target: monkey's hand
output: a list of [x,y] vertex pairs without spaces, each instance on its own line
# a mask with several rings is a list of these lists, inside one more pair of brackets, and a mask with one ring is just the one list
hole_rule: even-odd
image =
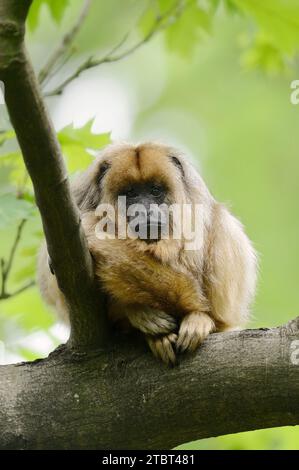
[[177,331],[178,327],[176,319],[172,316],[162,311],[149,308],[145,308],[139,311],[130,311],[127,316],[132,326],[147,335],[166,335],[173,332]]
[[182,321],[179,329],[178,338],[176,346],[178,350],[182,352],[187,351],[194,352],[211,332],[215,331],[215,324],[211,317],[208,314],[200,312],[195,312],[185,316]]
[[127,316],[132,326],[145,334],[149,346],[155,357],[161,360],[168,365],[172,365],[176,363],[175,346],[177,338],[177,333],[178,327],[177,320],[172,316],[162,311],[149,308],[143,308],[142,310],[129,312]]
[[150,348],[152,352],[156,358],[162,360],[165,364],[170,365],[174,365],[176,362],[175,345],[177,340],[177,336],[174,332],[164,336],[147,336],[146,338]]

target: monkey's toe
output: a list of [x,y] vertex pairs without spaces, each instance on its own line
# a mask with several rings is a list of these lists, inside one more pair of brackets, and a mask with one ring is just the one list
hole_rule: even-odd
[[187,351],[194,352],[211,332],[215,330],[215,325],[213,321],[210,316],[204,313],[192,313],[183,318],[179,331],[177,343],[176,345],[178,350],[182,352]]
[[132,326],[138,329],[144,333],[148,335],[153,335],[153,336],[169,334],[177,330],[177,322],[175,318],[168,314],[162,311],[148,308],[141,311],[131,312],[127,315]]
[[152,352],[156,358],[162,360],[165,364],[170,365],[174,365],[176,362],[176,356],[174,346],[177,340],[177,336],[174,332],[170,334],[165,336],[155,337],[148,336],[147,339],[150,348]]

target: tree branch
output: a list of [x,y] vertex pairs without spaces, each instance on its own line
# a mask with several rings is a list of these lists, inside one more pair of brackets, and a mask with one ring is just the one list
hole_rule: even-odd
[[158,363],[142,345],[132,341],[116,339],[108,351],[83,355],[73,354],[60,348],[46,359],[32,363],[0,367],[1,380],[0,385],[0,449],[168,449],[191,440],[263,428],[299,424],[299,317],[292,322],[279,328],[242,331],[210,335],[196,355],[183,358],[179,366],[169,369]]
[[41,213],[44,230],[46,236],[49,254],[51,258],[59,285],[66,298],[70,313],[71,331],[70,346],[79,347],[102,345],[106,336],[106,321],[103,308],[99,310],[99,294],[94,281],[92,261],[81,225],[79,213],[71,194],[65,167],[54,129],[44,105],[30,61],[27,56],[24,45],[25,21],[32,0],[1,0],[0,7],[0,79],[5,83],[5,98],[9,113],[22,151],[23,157],[34,187],[37,204]]
[[57,96],[62,94],[66,86],[79,77],[84,72],[92,68],[100,66],[104,64],[117,62],[127,57],[146,44],[159,32],[167,28],[174,20],[176,18],[180,17],[184,10],[181,0],[178,0],[167,12],[162,15],[158,15],[152,27],[146,35],[138,42],[124,51],[118,54],[116,54],[127,39],[128,33],[124,39],[109,52],[101,58],[95,59],[92,57],[87,58],[74,72],[57,87],[53,90],[45,94],[45,97]]
[[92,0],[85,0],[83,7],[76,22],[69,32],[64,36],[61,43],[53,53],[50,57],[45,65],[41,70],[38,77],[39,83],[43,84],[50,74],[57,63],[63,56],[73,42],[80,30],[89,12]]

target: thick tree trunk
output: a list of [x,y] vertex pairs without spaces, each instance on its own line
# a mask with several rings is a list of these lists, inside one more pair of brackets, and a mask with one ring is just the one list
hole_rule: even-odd
[[59,286],[65,296],[69,310],[71,329],[70,345],[79,348],[91,348],[98,344],[104,344],[107,336],[107,327],[104,307],[99,301],[101,296],[94,280],[93,264],[81,224],[79,212],[71,194],[66,169],[56,135],[51,120],[45,107],[37,81],[24,45],[25,22],[32,0],[0,0],[0,79],[5,83],[5,99],[12,123],[18,139],[24,160],[33,184],[37,204],[40,211],[49,252]]
[[118,341],[110,350],[84,355],[79,355],[63,349],[54,353],[47,359],[33,363],[0,367],[0,449],[149,449],[170,448],[191,440],[231,433],[269,427],[299,424],[299,318],[283,327],[266,330],[249,330],[211,335],[194,357],[184,357],[178,367],[170,369],[158,363],[143,346],[126,338],[126,343]]

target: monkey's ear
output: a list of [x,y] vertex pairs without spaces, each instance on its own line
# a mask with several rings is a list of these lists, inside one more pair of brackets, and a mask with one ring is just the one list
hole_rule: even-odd
[[84,212],[92,210],[95,210],[100,201],[100,191],[96,182],[88,170],[87,173],[83,174],[78,177],[73,185],[73,192],[75,199],[76,203],[80,210]]
[[101,183],[104,177],[111,166],[108,162],[102,162],[98,170],[98,172],[96,180],[98,185]]
[[76,202],[78,206],[81,211],[88,211],[95,210],[100,202],[101,196],[101,183],[110,166],[109,162],[103,162],[98,166],[97,162],[93,165],[82,175],[77,178],[73,187],[73,191],[75,196]]
[[183,176],[184,176],[184,172],[182,164],[179,159],[175,156],[170,156],[171,159],[173,163],[180,171],[182,175]]

